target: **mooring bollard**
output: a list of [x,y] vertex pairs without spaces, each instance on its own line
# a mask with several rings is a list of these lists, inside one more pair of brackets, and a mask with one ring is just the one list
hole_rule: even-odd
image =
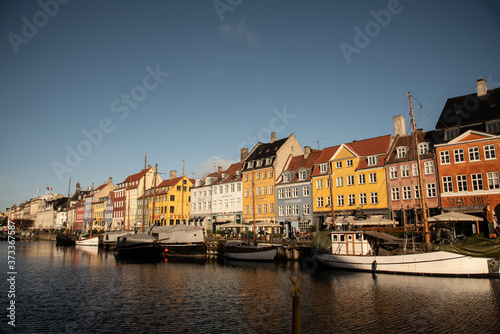
[[300,313],[300,295],[302,292],[298,284],[299,284],[300,278],[301,278],[301,274],[299,274],[296,281],[292,278],[292,276],[289,277],[291,281],[294,286],[291,292],[290,296],[291,296],[293,301],[292,303],[293,307],[292,328],[292,333],[296,334],[300,334],[301,332]]

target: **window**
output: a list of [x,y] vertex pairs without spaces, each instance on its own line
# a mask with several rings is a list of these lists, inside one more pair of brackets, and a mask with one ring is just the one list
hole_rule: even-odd
[[245,214],[249,214],[249,206],[247,205],[246,204],[244,210]]
[[261,214],[261,204],[257,204],[257,212],[255,213],[260,214]]
[[448,164],[450,164],[450,158],[449,151],[445,150],[447,151],[441,151],[440,154],[440,159],[441,165]]
[[360,193],[359,196],[359,204],[362,205],[366,205],[367,203],[367,198],[366,193]]
[[396,166],[394,166],[389,168],[389,175],[390,179],[397,179],[398,177],[398,167]]
[[408,177],[410,176],[409,165],[407,164],[403,165],[401,165],[401,177],[404,178]]
[[269,185],[269,193],[271,196],[274,192],[274,185]]
[[377,179],[376,175],[377,177],[376,173],[370,173],[369,176],[369,182],[372,183],[377,183]]
[[477,173],[475,174],[471,174],[472,184],[473,191],[483,190],[483,186],[482,175],[481,173]]
[[365,178],[365,174],[359,174],[358,177],[358,184],[365,184],[366,182]]
[[278,192],[278,197],[279,199],[283,199],[284,197],[284,189],[279,189]]
[[342,161],[337,161],[336,164],[336,168],[338,169],[342,168]]
[[464,148],[454,149],[454,157],[455,163],[461,163],[465,162],[464,152]]
[[427,197],[432,198],[437,196],[436,184],[434,183],[430,183],[426,185],[427,189]]
[[241,183],[237,183],[237,191],[240,192],[241,192]]
[[303,207],[303,214],[305,215],[309,215],[310,213],[310,205],[308,204],[304,204]]
[[434,166],[433,161],[426,161],[425,163],[424,161],[425,175],[429,175],[434,174]]
[[270,169],[269,172],[269,178],[272,178],[274,174],[274,170],[272,169]]
[[323,197],[318,197],[317,200],[317,207],[323,207]]
[[328,168],[328,167],[327,163],[324,163],[320,164],[320,172],[322,173],[326,173]]
[[292,196],[293,198],[297,198],[298,196],[298,189],[299,188],[296,187],[292,188]]
[[457,185],[458,191],[462,192],[463,191],[468,191],[468,188],[466,175],[457,175]]
[[418,185],[415,185],[415,199],[420,199],[421,197],[420,189]]
[[371,204],[378,204],[378,194],[377,192],[373,192],[370,194]]
[[338,195],[337,198],[337,206],[344,206],[344,195]]
[[491,190],[492,189],[500,189],[499,174],[498,172],[488,172],[487,175],[488,188]]
[[269,213],[274,213],[274,203],[269,203]]
[[493,121],[486,123],[487,132],[490,133],[496,133],[500,132],[500,120],[497,120]]
[[316,182],[316,188],[318,189],[322,189],[323,187],[323,183],[321,179],[318,179]]
[[244,193],[244,197],[248,197],[248,188],[245,188]]
[[404,186],[403,189],[403,199],[406,200],[410,200],[412,198],[411,193],[411,186]]
[[298,174],[298,179],[302,181],[302,180],[306,180],[307,176],[307,171],[305,170],[301,170]]
[[326,206],[329,207],[331,206],[331,197],[329,196],[327,196],[327,201]]
[[293,205],[292,210],[292,214],[295,216],[297,216],[299,213],[298,205]]
[[369,157],[368,158],[368,166],[372,166],[377,164],[377,157],[375,156],[371,156]]
[[487,160],[490,159],[494,159],[496,158],[495,145],[491,144],[493,145],[485,145],[484,148],[485,159]]
[[349,167],[353,167],[353,161],[352,159],[348,159],[346,162],[346,166]]
[[398,187],[394,187],[392,188],[391,189],[391,200],[396,201],[396,200],[400,200],[400,194],[399,189]]
[[354,185],[354,175],[350,175],[348,176],[347,177],[347,185]]
[[262,179],[266,179],[267,177],[267,172],[268,171],[264,170],[262,172]]
[[331,184],[330,186],[331,180],[331,178],[327,178],[325,181],[327,190],[329,187],[330,189]]
[[[272,158],[266,158],[266,165],[270,165],[272,162]],[[271,178],[271,175],[270,176]]]
[[260,176],[261,174],[259,170],[257,173],[256,171],[256,180],[260,180]]
[[450,176],[444,176],[443,178],[442,176],[443,188],[443,192],[446,193],[453,192],[453,186],[452,177]]
[[471,147],[468,149],[469,153],[469,161],[478,161],[480,160],[479,151],[479,147]]
[[291,214],[291,207],[290,205],[286,205],[285,208],[285,212],[286,216],[290,216]]
[[291,190],[292,189],[288,188],[286,189],[285,190],[285,198],[290,198],[291,196]]
[[396,150],[396,154],[398,159],[404,158],[406,157],[407,147],[397,147]]
[[303,196],[305,197],[309,196],[309,188],[308,186],[304,186],[303,189]]
[[170,195],[170,201],[175,201],[175,195]]
[[418,165],[417,163],[413,163],[412,166],[412,174],[413,176],[417,176],[419,175],[418,170]]
[[291,173],[285,173],[283,176],[283,182],[290,182],[291,180]]
[[429,153],[429,143],[420,143],[419,146],[419,153],[420,155],[424,155]]
[[343,185],[343,177],[337,177],[336,180],[336,186],[338,187],[342,187]]
[[278,205],[278,215],[280,216],[284,216],[284,206],[280,205],[279,207]]
[[263,186],[262,189],[262,193],[263,195],[267,195],[267,186]]
[[174,206],[170,206],[169,211],[170,213],[174,213],[175,211],[175,207]]
[[349,194],[348,197],[348,204],[349,206],[353,206],[356,205],[355,198],[355,194]]
[[256,196],[260,196],[261,192],[261,188],[260,187],[256,187]]
[[265,215],[268,211],[268,208],[267,203],[264,203],[262,206],[262,211]]
[[460,129],[456,128],[445,129],[444,137],[445,141],[448,141],[458,136],[459,132],[459,130]]

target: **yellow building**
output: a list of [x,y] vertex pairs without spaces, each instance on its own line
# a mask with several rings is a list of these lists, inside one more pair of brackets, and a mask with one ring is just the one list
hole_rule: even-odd
[[333,202],[336,215],[383,215],[389,218],[389,212],[387,194],[387,184],[385,168],[385,160],[389,149],[393,139],[392,135],[386,135],[369,139],[357,141],[347,144],[342,144],[331,160],[333,191]]
[[[194,184],[194,181],[185,176],[176,177],[176,171],[171,171],[170,175],[170,179],[162,181],[156,188],[156,195],[154,195],[153,189],[147,190],[148,204],[148,225],[156,224],[164,226],[183,224],[187,224],[190,215],[191,188]],[[154,208],[153,221],[151,220],[154,203]],[[153,198],[155,199],[153,203]]]
[[93,203],[94,207],[93,211],[93,215],[92,220],[93,218],[93,224],[92,228],[98,230],[103,230],[104,224],[103,226],[104,209],[105,211],[107,197],[102,197],[104,198],[99,198],[97,202]]
[[258,143],[247,156],[246,152],[249,150],[242,149],[242,160],[244,160],[242,170],[243,182],[242,180],[243,200],[243,222],[248,223],[253,222],[255,217],[255,222],[275,222],[276,218],[275,183],[280,176],[286,165],[292,157],[304,154],[303,150],[300,145],[294,134],[284,139],[276,140],[273,131],[270,143]]

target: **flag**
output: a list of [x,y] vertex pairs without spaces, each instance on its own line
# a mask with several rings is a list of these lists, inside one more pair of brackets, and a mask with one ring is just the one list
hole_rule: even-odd
[[47,187],[47,189],[46,187],[47,191],[51,191],[52,189],[52,187]]

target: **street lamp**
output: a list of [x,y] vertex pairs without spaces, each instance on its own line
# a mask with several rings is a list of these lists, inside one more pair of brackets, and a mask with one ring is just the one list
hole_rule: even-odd
[[461,211],[460,206],[462,202],[460,198],[459,197],[456,201],[459,211],[460,213]]

